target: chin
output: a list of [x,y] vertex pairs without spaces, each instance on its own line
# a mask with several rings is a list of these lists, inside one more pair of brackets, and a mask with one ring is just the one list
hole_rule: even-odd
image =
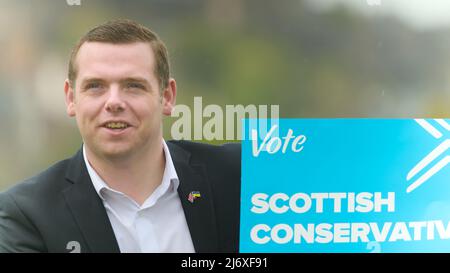
[[122,145],[112,145],[108,147],[100,147],[99,151],[104,156],[108,158],[121,158],[129,156],[133,153],[133,149],[131,147]]

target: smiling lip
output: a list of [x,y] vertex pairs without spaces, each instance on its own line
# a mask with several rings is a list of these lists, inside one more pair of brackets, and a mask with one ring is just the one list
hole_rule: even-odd
[[101,128],[102,127],[110,129],[122,129],[127,128],[132,126],[131,124],[125,121],[119,120],[109,120],[111,121],[107,121],[101,124]]
[[115,135],[119,135],[129,130],[132,126],[131,124],[125,121],[119,120],[112,120],[102,123],[100,127],[105,130],[110,134]]

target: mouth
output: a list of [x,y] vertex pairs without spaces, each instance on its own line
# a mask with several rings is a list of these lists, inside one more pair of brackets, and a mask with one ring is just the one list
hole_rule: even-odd
[[130,127],[132,127],[129,123],[122,121],[109,121],[104,123],[100,126],[114,132],[120,132],[125,130]]

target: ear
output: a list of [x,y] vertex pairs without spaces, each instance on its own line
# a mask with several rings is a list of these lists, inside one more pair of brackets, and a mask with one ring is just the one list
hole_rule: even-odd
[[74,91],[68,79],[66,79],[64,85],[65,98],[66,108],[67,113],[70,117],[74,117],[76,113],[75,110],[75,98]]
[[163,110],[163,114],[167,116],[170,116],[172,112],[176,102],[176,90],[177,92],[176,84],[175,80],[172,78],[170,78],[167,86],[162,95]]

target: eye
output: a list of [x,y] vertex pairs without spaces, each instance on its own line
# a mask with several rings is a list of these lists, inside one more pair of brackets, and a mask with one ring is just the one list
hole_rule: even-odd
[[145,86],[143,84],[135,82],[130,82],[126,84],[126,87],[130,89],[145,89]]
[[98,89],[102,87],[101,83],[95,82],[90,83],[86,84],[84,88],[85,90]]

